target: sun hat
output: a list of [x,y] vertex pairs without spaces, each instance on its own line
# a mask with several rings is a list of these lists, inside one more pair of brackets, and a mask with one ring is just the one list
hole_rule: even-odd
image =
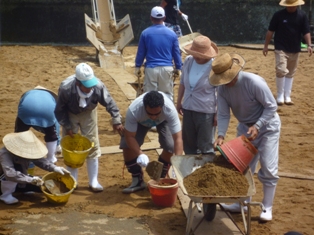
[[212,70],[210,74],[209,81],[211,85],[215,86],[227,84],[231,82],[239,72],[241,70],[242,70],[245,63],[245,61],[241,55],[235,54],[224,53],[224,54],[215,58],[212,64]]
[[306,3],[302,0],[281,0],[279,4],[279,5],[284,6],[291,7],[296,6],[303,5]]
[[42,158],[47,155],[48,151],[46,147],[35,135],[31,130],[15,133],[10,133],[5,135],[2,141],[6,149],[15,155],[16,155],[23,158],[30,159],[38,159]]
[[53,96],[55,100],[57,100],[57,96],[58,97],[56,93],[51,90],[48,89],[39,85],[37,86],[33,89],[38,90],[42,90],[47,91]]
[[185,51],[190,55],[205,59],[210,59],[218,55],[218,49],[215,43],[211,41],[208,37],[202,35],[200,36],[195,37],[192,43],[184,47]]
[[159,19],[161,19],[165,17],[165,12],[163,8],[159,6],[156,6],[152,8],[151,13],[151,17]]
[[97,85],[98,84],[98,80],[94,75],[93,69],[87,64],[85,63],[81,63],[76,66],[76,72],[75,74],[77,79],[82,83],[84,87],[89,88],[90,88]]

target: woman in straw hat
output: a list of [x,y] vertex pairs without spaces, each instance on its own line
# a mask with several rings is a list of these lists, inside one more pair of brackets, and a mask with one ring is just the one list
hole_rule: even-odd
[[276,61],[276,75],[277,97],[277,104],[281,105],[285,104],[289,105],[293,104],[291,97],[291,93],[294,76],[296,72],[301,45],[302,35],[307,45],[307,51],[310,57],[312,54],[311,39],[309,21],[304,11],[303,11],[297,7],[304,4],[304,0],[281,0],[279,4],[280,5],[286,8],[278,11],[274,14],[271,20],[266,34],[263,52],[264,56],[267,56],[268,52],[268,46],[274,34],[275,57]]
[[[18,202],[18,199],[12,196],[12,193],[15,192],[17,184],[31,184],[36,186],[42,186],[43,182],[39,176],[31,176],[26,173],[30,162],[32,161],[35,165],[43,169],[51,172],[52,171],[62,174],[68,174],[69,172],[64,168],[55,165],[45,157],[48,151],[46,147],[34,134],[30,129],[28,131],[16,133],[11,133],[4,136],[3,140],[4,147],[0,151],[0,168],[1,190],[0,200],[7,204],[13,204]],[[32,189],[31,191],[40,191],[40,187],[37,187],[37,190]]]
[[[281,122],[279,116],[276,111],[277,105],[271,91],[263,78],[255,74],[242,71],[245,61],[240,55],[225,53],[214,60],[212,64],[212,70],[210,76],[210,83],[215,86],[218,86],[218,137],[213,146],[222,145],[228,128],[231,114],[230,110],[239,122],[237,128],[237,136],[244,135],[250,139],[253,145],[257,147],[258,152],[254,157],[250,164],[251,171],[255,172],[257,162],[260,161],[261,167],[258,172],[258,177],[263,185],[263,204],[266,210],[260,214],[261,221],[268,221],[272,220],[272,209],[278,177],[279,142]],[[233,212],[240,212],[240,205],[237,203],[230,205],[222,205],[227,210]]]
[[60,140],[60,126],[55,116],[54,111],[56,106],[57,98],[56,93],[41,86],[36,86],[35,88],[28,91],[23,94],[19,102],[18,108],[18,112],[15,123],[15,132],[21,132],[29,130],[31,127],[40,132],[45,134],[44,139],[48,150],[47,159],[54,163],[58,160],[55,155],[58,146],[58,152],[61,148],[58,144]]
[[217,125],[216,114],[216,86],[212,86],[209,82],[208,79],[214,57],[218,56],[218,49],[215,43],[213,43],[207,36],[198,36],[193,40],[192,44],[185,46],[185,50],[190,54],[185,60],[183,67],[178,94],[177,105],[177,110],[179,114],[183,115],[182,132],[183,137],[184,153],[189,154],[206,153],[214,152],[213,144],[214,142],[215,126]]

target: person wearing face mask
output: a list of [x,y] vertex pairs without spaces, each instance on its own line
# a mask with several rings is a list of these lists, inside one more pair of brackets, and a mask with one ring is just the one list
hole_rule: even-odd
[[[103,188],[98,181],[98,159],[101,155],[101,152],[99,144],[98,132],[97,107],[98,103],[105,107],[112,118],[113,129],[122,135],[123,127],[118,107],[103,82],[95,76],[92,68],[87,63],[81,63],[76,66],[75,73],[63,81],[61,82],[58,93],[58,99],[55,110],[55,115],[62,128],[62,134],[72,136],[80,131],[82,135],[88,138],[88,139],[95,144],[86,159],[89,182],[89,186],[93,192],[103,191]],[[78,169],[67,167],[76,180],[78,179]]]

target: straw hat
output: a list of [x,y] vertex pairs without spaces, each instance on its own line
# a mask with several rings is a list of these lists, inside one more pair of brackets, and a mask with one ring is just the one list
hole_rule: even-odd
[[281,0],[279,4],[279,5],[289,7],[297,6],[302,5],[303,5],[306,3],[302,0]]
[[4,136],[3,141],[3,143],[6,149],[12,153],[20,157],[28,159],[39,159],[45,157],[48,152],[47,148],[46,147],[35,135],[31,130],[28,130],[28,131],[16,133],[10,133]]
[[236,76],[239,72],[241,70],[242,70],[245,63],[243,57],[237,54],[232,54],[224,53],[224,54],[218,57],[216,57],[212,64],[212,70],[210,74],[209,81],[211,85],[215,86],[227,84],[231,82]]
[[55,99],[56,101],[57,99],[57,94],[51,90],[48,89],[39,85],[37,86],[33,89],[40,90],[44,90],[49,92]]
[[210,59],[217,56],[218,54],[218,49],[215,43],[211,41],[208,37],[200,35],[202,36],[199,36],[195,37],[192,43],[184,47],[185,51],[190,55],[205,59]]

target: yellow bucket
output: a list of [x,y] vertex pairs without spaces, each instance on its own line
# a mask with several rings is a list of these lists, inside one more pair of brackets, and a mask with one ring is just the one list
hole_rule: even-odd
[[42,191],[46,197],[48,201],[48,202],[56,204],[66,203],[68,200],[71,194],[76,187],[77,184],[74,178],[74,177],[69,174],[61,175],[60,173],[52,172],[51,172],[47,174],[41,179],[45,182],[47,180],[53,180],[61,182],[64,184],[67,190],[64,190],[68,192],[66,192],[58,194],[51,194],[45,186],[46,185],[42,185],[41,188]]
[[92,142],[87,138],[79,134],[75,134],[74,137],[72,137],[68,135],[64,136],[61,141],[62,153],[65,165],[66,165],[72,168],[78,168],[82,166],[91,149],[94,147],[94,143]]

